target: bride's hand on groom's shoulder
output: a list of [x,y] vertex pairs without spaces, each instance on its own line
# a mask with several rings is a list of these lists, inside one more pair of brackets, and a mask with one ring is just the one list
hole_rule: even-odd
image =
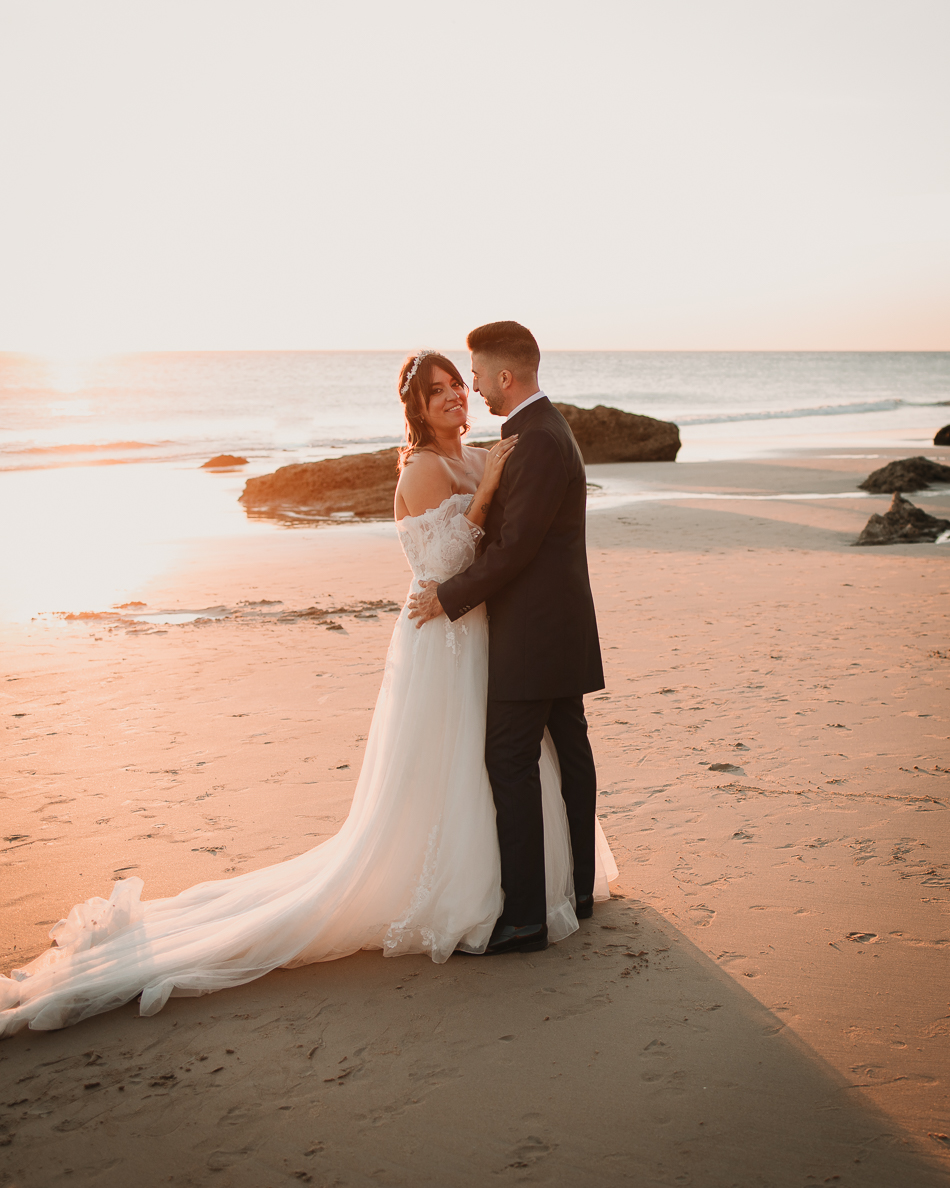
[[515,434],[505,439],[501,439],[488,449],[484,474],[480,485],[479,490],[491,495],[497,490],[507,460],[517,443],[518,435]]
[[437,595],[438,583],[434,581],[421,582],[423,589],[419,594],[410,595],[409,602],[410,609],[408,617],[416,622],[416,628],[420,627],[425,623],[445,614]]

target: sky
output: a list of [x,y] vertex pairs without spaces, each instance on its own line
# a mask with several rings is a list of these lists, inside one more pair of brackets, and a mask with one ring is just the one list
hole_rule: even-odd
[[406,349],[419,344],[459,349],[470,327],[512,317],[530,326],[546,349],[945,350],[950,346],[950,4],[943,0],[352,0],[0,0],[0,350],[69,355],[121,350]]

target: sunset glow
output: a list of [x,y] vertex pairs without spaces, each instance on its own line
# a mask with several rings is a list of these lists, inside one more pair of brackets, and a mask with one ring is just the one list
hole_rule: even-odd
[[87,466],[37,470],[4,476],[7,494],[23,511],[19,516],[5,517],[0,532],[0,548],[8,561],[0,591],[0,619],[24,621],[39,613],[101,611],[136,596],[145,583],[168,569],[190,542],[205,536],[225,537],[262,530],[247,521],[231,490],[220,489],[220,477],[192,470],[172,473],[162,466],[123,466],[121,486],[115,482],[112,467]]
[[[87,355],[41,352],[40,356],[46,372],[44,378],[49,387],[66,395],[80,391],[85,385],[94,357]],[[67,407],[74,408],[77,402],[67,402]]]

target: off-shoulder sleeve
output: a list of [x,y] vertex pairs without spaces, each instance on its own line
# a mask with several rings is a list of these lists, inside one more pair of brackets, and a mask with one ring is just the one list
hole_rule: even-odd
[[422,580],[444,581],[467,568],[475,559],[477,545],[484,535],[484,531],[467,519],[465,514],[471,503],[472,496],[462,494],[451,496],[436,508],[429,509],[420,516],[404,518],[400,523],[400,537],[408,559],[416,577]]

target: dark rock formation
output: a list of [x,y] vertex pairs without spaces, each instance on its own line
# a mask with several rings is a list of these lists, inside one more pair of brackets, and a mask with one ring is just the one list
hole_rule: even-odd
[[947,425],[938,430],[934,438],[933,443],[936,446],[950,446],[950,425]]
[[242,466],[247,464],[248,460],[242,457],[228,454],[222,454],[214,457],[203,463],[201,468],[222,468]]
[[599,405],[592,409],[584,409],[568,404],[557,403],[553,406],[565,417],[580,447],[585,464],[639,461],[675,461],[681,443],[677,426],[672,423]]
[[392,517],[394,496],[397,479],[398,451],[393,448],[369,454],[344,456],[316,462],[287,465],[268,475],[248,479],[240,500],[248,509],[278,511],[282,508],[305,508],[317,516],[349,513],[358,517]]
[[891,462],[873,473],[863,482],[859,484],[859,488],[874,493],[910,492],[929,488],[931,482],[950,483],[950,467],[941,464],[921,456]]
[[950,520],[934,518],[902,497],[895,491],[890,509],[882,516],[876,514],[871,517],[854,545],[881,545],[901,543],[933,542],[944,531],[950,530]]

